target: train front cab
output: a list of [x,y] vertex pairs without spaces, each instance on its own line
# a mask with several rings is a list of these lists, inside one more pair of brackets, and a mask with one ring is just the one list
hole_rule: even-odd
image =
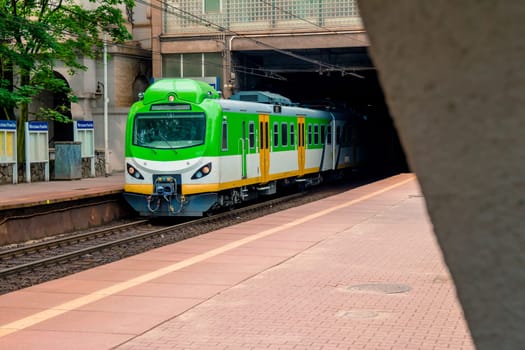
[[214,191],[187,196],[183,186],[192,182],[206,186],[208,180],[214,176],[213,167],[213,156],[209,155],[209,139],[221,109],[215,102],[219,95],[207,84],[184,79],[176,80],[167,79],[154,84],[144,93],[144,99],[133,105],[129,113],[126,134],[126,168],[124,196],[133,209],[143,216],[199,216],[217,202],[217,193]]

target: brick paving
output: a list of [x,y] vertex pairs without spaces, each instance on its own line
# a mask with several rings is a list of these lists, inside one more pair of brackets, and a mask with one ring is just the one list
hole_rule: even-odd
[[[295,228],[295,238],[288,237],[289,231],[252,243],[264,248],[274,243],[303,238],[310,246],[294,256],[241,283],[230,288],[154,329],[119,347],[118,350],[217,349],[455,349],[474,349],[471,338],[455,295],[455,289],[433,235],[419,190],[415,181],[408,185],[352,207],[345,208]],[[232,251],[226,254],[238,257],[268,256],[270,252],[253,247],[250,252]],[[322,211],[327,202],[310,204],[310,212]],[[276,214],[276,219],[301,210],[297,208],[287,213]]]
[[[403,174],[317,202],[230,227],[91,270],[0,297],[0,349],[117,349],[121,350],[216,349],[453,349],[475,349],[455,294],[455,289],[436,242],[417,183],[410,174]],[[397,187],[385,188],[401,181],[408,181]],[[49,311],[54,312],[52,317],[46,316]]]

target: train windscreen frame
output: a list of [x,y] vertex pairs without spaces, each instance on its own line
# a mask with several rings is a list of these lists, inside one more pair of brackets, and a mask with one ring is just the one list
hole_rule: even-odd
[[206,125],[206,118],[204,113],[165,113],[157,113],[137,114],[134,121],[133,134],[133,145],[138,146],[157,149],[172,149],[192,147],[205,143]]

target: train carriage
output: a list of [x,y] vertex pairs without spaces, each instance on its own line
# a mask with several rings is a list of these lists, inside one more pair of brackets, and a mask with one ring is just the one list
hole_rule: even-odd
[[314,185],[321,181],[323,174],[357,166],[359,162],[360,147],[356,142],[354,116],[293,106],[221,99],[216,91],[206,83],[187,79],[163,79],[153,84],[145,91],[143,99],[135,103],[130,110],[127,123],[125,155],[126,167],[124,197],[141,216],[199,216],[219,208],[229,206],[264,195],[275,194],[280,184]]

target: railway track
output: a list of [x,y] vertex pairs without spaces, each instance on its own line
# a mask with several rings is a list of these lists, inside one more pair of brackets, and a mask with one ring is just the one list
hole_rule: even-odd
[[285,203],[289,206],[293,206],[294,200],[304,197],[304,193],[298,193],[216,214],[211,216],[172,225],[154,225],[148,220],[139,220],[128,223],[90,232],[63,237],[21,247],[0,251],[0,294],[26,287],[117,260],[127,256],[134,255],[160,246],[172,243],[243,221],[249,220],[273,211],[282,210],[278,207]]
[[140,220],[129,223],[90,232],[73,235],[41,242],[0,252],[0,278],[13,274],[34,269],[41,266],[47,266],[71,260],[107,247],[129,240],[135,239],[140,228],[148,223],[148,220]]

